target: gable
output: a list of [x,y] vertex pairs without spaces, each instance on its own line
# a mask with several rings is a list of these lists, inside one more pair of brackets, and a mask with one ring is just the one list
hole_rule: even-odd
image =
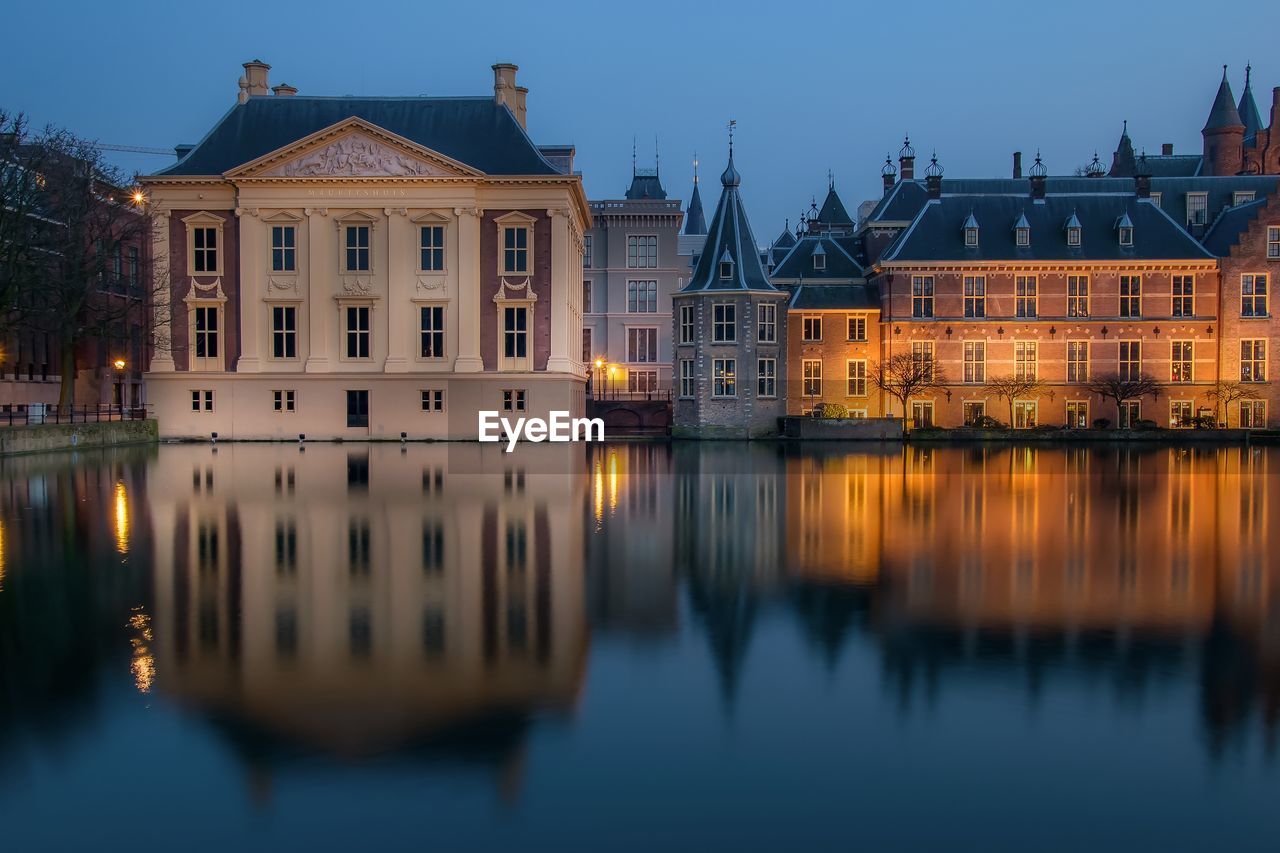
[[463,164],[358,119],[350,119],[265,155],[228,172],[229,177],[264,178],[393,178],[477,176],[479,172]]

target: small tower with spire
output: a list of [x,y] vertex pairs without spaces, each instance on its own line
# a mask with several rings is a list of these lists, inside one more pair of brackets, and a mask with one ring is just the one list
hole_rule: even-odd
[[693,162],[693,187],[684,222],[683,234],[691,236],[706,235],[707,228],[704,216],[702,201],[700,197],[698,169],[699,163],[695,152]]
[[1234,99],[1227,76],[1227,66],[1224,64],[1222,78],[1209,115],[1202,132],[1203,144],[1203,174],[1216,176],[1235,175],[1241,171],[1243,163],[1243,139],[1245,127]]
[[1127,130],[1127,119],[1123,124],[1121,136],[1113,156],[1113,161],[1109,173],[1109,177],[1130,177],[1134,176],[1135,158],[1135,151]]
[[1251,65],[1246,65],[1246,72],[1244,88],[1238,106],[1238,113],[1244,127],[1243,143],[1247,147],[1256,141],[1257,132],[1263,128],[1261,116],[1255,101],[1251,86]]
[[687,284],[673,296],[673,331],[676,368],[674,376],[673,437],[739,438],[777,435],[778,423],[786,408],[785,348],[787,292],[774,286],[769,280],[740,195],[741,178],[733,158],[734,122],[730,122],[728,163],[721,177],[722,192],[709,226],[703,250]]

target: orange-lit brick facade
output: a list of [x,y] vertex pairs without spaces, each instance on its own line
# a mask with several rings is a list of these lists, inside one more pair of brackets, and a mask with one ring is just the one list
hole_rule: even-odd
[[880,357],[881,311],[842,309],[816,310],[795,308],[788,311],[787,360],[788,415],[802,415],[825,403],[844,406],[856,417],[880,417],[883,413],[883,395],[870,380],[870,370]]

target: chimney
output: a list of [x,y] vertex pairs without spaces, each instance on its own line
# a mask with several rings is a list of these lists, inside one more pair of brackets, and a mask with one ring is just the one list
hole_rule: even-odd
[[269,94],[268,74],[270,66],[260,60],[256,59],[243,64],[244,74],[239,81],[240,92],[238,98],[240,103],[246,102],[250,96],[260,96]]
[[1271,110],[1269,127],[1273,133],[1280,132],[1274,129],[1280,128],[1280,86],[1273,88],[1273,102]]
[[1162,145],[1161,152],[1162,156],[1171,156],[1174,152],[1174,148],[1172,143],[1163,143]]
[[904,137],[904,144],[900,150],[900,154],[899,161],[900,165],[899,172],[901,180],[914,180],[914,166],[915,152],[909,141],[909,137]]
[[1015,179],[1022,179],[1022,151],[1015,151],[1013,154],[1013,166],[1012,177]]
[[515,81],[518,66],[508,63],[499,63],[492,66],[494,74],[494,102],[498,105],[507,105],[514,115],[516,111],[517,90]]
[[287,84],[283,83],[271,88],[273,93],[276,97],[290,97],[297,94],[297,88]]
[[522,128],[526,128],[526,114],[527,110],[526,103],[527,95],[529,91],[527,87],[519,86],[515,88],[516,95],[515,102],[516,104],[515,115]]

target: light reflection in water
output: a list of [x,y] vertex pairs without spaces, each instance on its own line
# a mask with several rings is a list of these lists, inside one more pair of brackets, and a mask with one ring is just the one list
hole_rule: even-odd
[[117,481],[114,490],[114,514],[116,549],[121,554],[127,554],[129,549],[130,521],[130,512],[127,491],[123,481]]
[[135,687],[141,694],[150,692],[155,676],[155,661],[152,652],[153,635],[150,618],[142,607],[136,607],[133,614],[127,622],[132,635],[129,640],[132,648],[132,658],[130,668],[133,675]]

